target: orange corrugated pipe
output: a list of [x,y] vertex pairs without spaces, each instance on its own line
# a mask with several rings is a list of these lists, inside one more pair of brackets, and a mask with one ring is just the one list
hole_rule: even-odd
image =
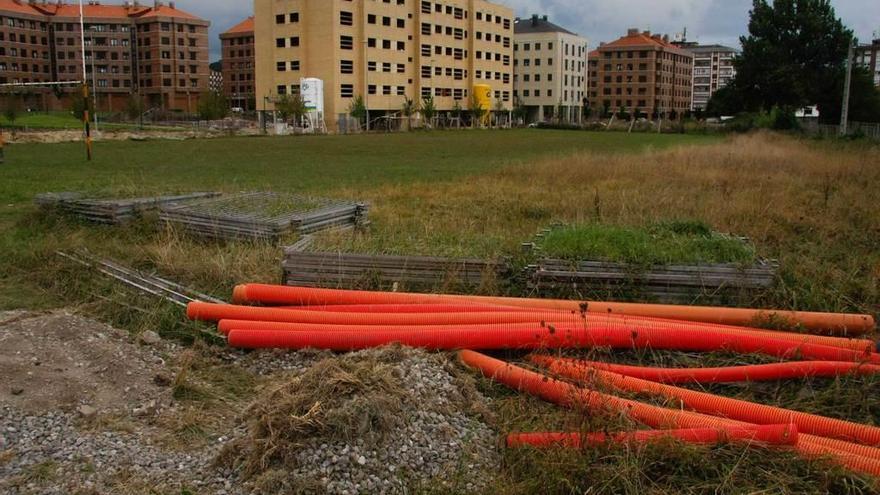
[[880,363],[880,355],[826,346],[738,334],[707,333],[690,329],[631,330],[625,327],[603,327],[596,325],[588,330],[578,327],[534,324],[500,325],[485,329],[417,327],[407,330],[390,330],[381,327],[372,331],[325,331],[321,324],[315,324],[313,329],[302,331],[253,330],[248,328],[234,329],[229,332],[228,341],[231,346],[249,349],[279,348],[284,349],[300,349],[311,348],[338,351],[353,351],[397,343],[408,346],[436,350],[476,349],[482,350],[505,349],[533,350],[544,349],[607,347],[619,349],[660,349],[708,352],[727,350],[743,353],[760,353],[779,358],[799,358],[813,360],[866,362]]
[[834,332],[850,335],[858,335],[873,331],[876,325],[872,316],[864,315],[753,309],[604,302],[474,296],[397,293],[341,290],[250,284],[236,286],[232,301],[284,305],[378,304],[448,303],[463,302],[516,306],[532,308],[577,311],[606,314],[610,313],[745,326],[750,326],[763,319],[777,320],[799,325],[807,329],[820,332]]
[[[411,304],[365,304],[343,305],[295,306],[274,306],[278,309],[304,310],[313,311],[361,313],[449,313],[464,312],[468,313],[479,312],[534,312],[535,310],[528,308],[459,302],[461,303]],[[542,313],[548,313],[571,314],[561,310],[542,310]]]
[[735,441],[761,444],[771,446],[795,446],[798,442],[798,433],[797,426],[793,424],[782,424],[778,425],[768,425],[736,427],[683,429],[675,430],[650,430],[625,432],[610,434],[602,432],[592,433],[511,433],[506,438],[507,448],[531,447],[542,448],[561,447],[579,449],[614,444],[642,444],[674,439],[688,443],[716,445]]
[[[705,326],[688,322],[674,322],[666,320],[651,321],[643,323],[639,320],[633,321],[624,317],[596,317],[589,315],[587,320],[581,320],[584,328],[594,327],[598,324],[605,326],[613,323],[618,326],[622,325],[629,331],[645,328],[652,330],[667,328],[698,330],[726,335],[739,335],[755,337],[764,337],[792,342],[814,344],[862,352],[871,352],[875,347],[874,342],[866,339],[851,339],[758,330],[741,327],[714,325]],[[533,327],[541,322],[537,320],[533,323],[501,324],[490,323],[482,324],[450,325],[366,325],[356,324],[352,325],[326,324],[304,323],[275,321],[260,321],[243,319],[221,319],[218,323],[218,330],[225,335],[233,329],[286,331],[313,331],[319,328],[324,331],[357,331],[370,332],[388,330],[448,330],[455,329],[486,330],[501,328],[513,330]],[[562,321],[547,321],[546,324],[561,327],[571,325]]]
[[[460,351],[459,356],[463,364],[479,371],[485,376],[518,391],[525,392],[553,403],[567,407],[579,406],[602,411],[617,411],[653,428],[707,428],[754,426],[744,422],[715,417],[688,411],[668,409],[610,395],[579,387],[510,364],[473,351]],[[799,433],[799,440],[795,448],[803,456],[810,459],[828,458],[855,471],[880,476],[880,449],[869,447],[848,442]]]
[[817,361],[806,361],[714,368],[662,368],[633,366],[599,362],[581,361],[584,366],[640,379],[668,384],[709,383],[727,383],[769,381],[814,377],[835,377],[848,374],[869,375],[880,373],[880,366],[849,362]]
[[880,428],[876,427],[783,408],[750,402],[653,382],[588,367],[576,360],[537,355],[531,355],[529,361],[544,367],[553,373],[583,383],[597,383],[606,384],[620,391],[639,393],[646,393],[679,400],[687,407],[702,413],[758,424],[776,424],[787,422],[796,424],[800,432],[831,438],[856,442],[875,447],[880,445]]

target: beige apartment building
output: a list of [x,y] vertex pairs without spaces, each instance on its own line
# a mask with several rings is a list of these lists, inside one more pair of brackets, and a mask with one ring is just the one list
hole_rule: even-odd
[[363,96],[372,119],[400,112],[406,98],[417,100],[432,97],[439,112],[449,112],[457,104],[467,110],[474,85],[488,85],[491,89],[492,107],[512,110],[513,72],[513,9],[483,0],[255,0],[256,97],[258,109],[272,110],[275,99],[281,95],[300,92],[300,78],[317,78],[324,82],[325,126],[336,131],[338,121],[347,119],[349,106],[356,96]]
[[514,100],[526,109],[526,123],[546,121],[552,118],[566,122],[581,122],[583,115],[583,107],[587,89],[588,61],[588,40],[548,21],[548,16],[533,15],[530,19],[517,19],[514,26]]
[[668,37],[631,28],[626,35],[610,43],[602,43],[597,50],[590,54],[589,65],[589,100],[594,113],[605,114],[622,110],[631,114],[638,113],[643,116],[665,115],[671,118],[678,118],[691,109],[694,54],[671,44]]

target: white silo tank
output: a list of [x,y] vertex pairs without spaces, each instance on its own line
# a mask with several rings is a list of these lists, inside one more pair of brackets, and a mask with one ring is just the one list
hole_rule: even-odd
[[301,94],[306,107],[309,112],[316,112],[322,114],[324,113],[324,85],[322,79],[312,78],[302,78],[300,81]]

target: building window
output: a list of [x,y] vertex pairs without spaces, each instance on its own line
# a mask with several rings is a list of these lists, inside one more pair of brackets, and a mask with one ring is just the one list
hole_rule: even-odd
[[342,84],[340,87],[340,96],[343,98],[352,98],[354,95],[354,88],[353,84]]
[[340,11],[340,24],[343,25],[348,26],[352,26],[353,24],[353,16],[352,12],[342,11]]
[[340,48],[344,50],[352,50],[353,48],[353,40],[352,36],[349,36],[343,35],[341,36],[340,37]]
[[343,74],[353,74],[353,61],[349,60],[341,60],[340,63],[340,72]]

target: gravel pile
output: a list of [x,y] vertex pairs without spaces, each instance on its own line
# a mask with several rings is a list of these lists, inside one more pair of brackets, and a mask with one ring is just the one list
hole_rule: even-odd
[[213,458],[222,446],[222,442],[196,453],[179,453],[166,451],[149,444],[141,435],[114,431],[90,431],[78,426],[82,419],[75,413],[51,412],[35,415],[3,407],[0,412],[0,492],[12,494],[36,494],[45,495],[79,493],[113,493],[123,486],[135,483],[160,488],[160,492],[177,493],[184,487],[190,487],[201,492],[220,494],[236,494],[236,483],[210,467]]
[[361,360],[377,360],[393,365],[400,389],[401,411],[398,425],[377,441],[366,438],[333,441],[324,436],[309,438],[297,449],[294,461],[284,466],[269,466],[265,472],[248,482],[249,487],[261,487],[264,493],[279,493],[292,492],[305,486],[313,487],[316,493],[343,494],[372,493],[408,493],[429,487],[442,492],[473,493],[486,488],[499,463],[498,438],[475,411],[482,410],[486,400],[475,390],[462,391],[463,386],[448,370],[444,356],[409,350],[394,351],[403,359],[389,362],[396,354],[380,350],[362,352],[331,359]]

